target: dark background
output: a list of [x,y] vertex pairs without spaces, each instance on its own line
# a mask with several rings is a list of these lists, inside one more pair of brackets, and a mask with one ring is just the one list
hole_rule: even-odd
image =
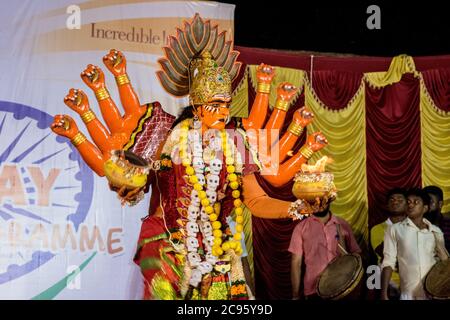
[[[235,1],[219,0],[222,2],[235,4],[235,45],[240,46],[287,50],[354,54],[359,55],[382,56],[394,56],[402,53],[414,56],[450,54],[450,9],[445,5],[446,1],[434,1],[412,0],[408,2],[404,1],[359,1],[339,0],[328,2],[309,0],[286,1],[274,0],[269,2],[255,1]],[[381,30],[369,30],[366,26],[366,21],[370,14],[366,13],[367,7],[372,4],[378,5],[381,10]]]

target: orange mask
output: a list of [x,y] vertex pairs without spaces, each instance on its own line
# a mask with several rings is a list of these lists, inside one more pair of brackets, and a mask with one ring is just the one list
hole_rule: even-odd
[[229,106],[232,98],[221,98],[219,99],[215,99],[207,104],[198,106],[196,106],[196,110],[194,112],[198,117],[202,124],[203,131],[210,129],[215,129],[220,130],[224,129],[230,118],[230,113]]

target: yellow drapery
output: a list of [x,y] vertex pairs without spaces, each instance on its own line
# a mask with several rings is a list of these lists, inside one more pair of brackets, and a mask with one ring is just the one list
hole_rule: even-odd
[[444,205],[441,212],[450,212],[450,114],[438,109],[429,94],[422,78],[421,77],[420,92],[421,128],[422,171],[422,182],[423,186],[434,185],[438,186],[444,191]]
[[248,75],[249,71],[248,66],[245,71],[244,75],[240,82],[235,89],[232,94],[232,102],[230,110],[230,115],[233,117],[244,118],[248,118],[248,103],[249,105],[248,98]]
[[308,81],[305,82],[305,104],[315,115],[314,120],[308,129],[309,133],[320,131],[327,137],[330,144],[313,156],[309,162],[313,163],[326,154],[333,159],[333,163],[328,166],[328,170],[334,174],[336,187],[338,191],[337,199],[333,202],[331,209],[333,213],[345,219],[352,227],[358,242],[368,242],[368,211],[366,165],[365,107],[365,94],[364,81],[346,107],[337,111],[333,111],[322,103],[315,94]]
[[390,65],[388,71],[382,72],[373,72],[364,74],[363,79],[372,87],[377,88],[381,88],[392,84],[400,81],[402,77],[406,73],[413,73],[418,78],[419,74],[416,70],[414,61],[411,56],[404,55],[400,55],[393,58]]
[[[243,77],[233,92],[232,97],[233,99],[230,113],[232,117],[237,117],[244,118],[248,117],[249,104],[248,97],[248,83],[250,82],[255,92],[257,88],[256,71],[257,65],[250,65],[247,66]],[[304,84],[305,72],[306,71],[288,68],[275,67],[275,76],[271,86],[269,101],[270,108],[274,107],[276,100],[276,89],[279,84],[283,82],[289,82],[301,90],[293,97],[290,106],[294,103],[302,92]]]
[[[335,162],[328,167],[335,175],[335,182],[338,189],[338,197],[332,206],[333,212],[347,220],[352,227],[358,240],[368,242],[368,211],[366,165],[365,110],[365,85],[379,88],[399,82],[405,73],[411,73],[420,79],[422,75],[416,70],[413,58],[406,55],[401,55],[393,58],[388,71],[364,73],[359,89],[348,105],[338,111],[332,111],[319,100],[310,85],[305,71],[288,68],[276,67],[276,76],[272,85],[269,103],[274,106],[276,98],[276,87],[279,83],[287,81],[305,90],[305,104],[315,113],[315,119],[308,129],[309,132],[322,131],[329,140],[329,145],[311,158],[310,163],[314,163],[322,155],[331,156]],[[422,179],[423,185],[437,185],[443,189],[445,202],[443,212],[450,211],[450,141],[450,113],[445,113],[437,108],[428,93],[422,79],[421,78],[420,91],[422,162]],[[248,82],[256,89],[256,65],[249,65],[247,69],[244,78],[234,93],[233,107],[237,110],[231,114],[244,117],[248,116]],[[246,235],[251,239],[251,229],[245,228]]]
[[[275,76],[272,83],[270,92],[269,101],[269,105],[272,109],[276,102],[277,90],[278,85],[283,82],[288,82],[300,89],[291,101],[290,106],[297,100],[298,96],[302,93],[302,89],[304,85],[305,71],[296,69],[279,67],[275,67]],[[257,87],[257,82],[256,73],[257,65],[249,65],[249,71],[250,81],[255,91]]]

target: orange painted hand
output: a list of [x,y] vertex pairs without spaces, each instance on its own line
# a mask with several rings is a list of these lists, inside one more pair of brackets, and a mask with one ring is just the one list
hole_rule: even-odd
[[126,59],[124,55],[120,51],[113,49],[111,49],[109,53],[103,57],[103,61],[105,65],[108,69],[114,76],[118,76],[122,75],[126,73]]
[[141,191],[144,191],[145,187],[146,186],[142,187],[133,189],[128,189],[124,186],[120,188],[113,186],[110,182],[109,185],[110,190],[116,192],[121,200],[122,203],[129,202],[133,202],[138,201],[141,196]]
[[294,121],[302,127],[304,128],[305,127],[313,121],[314,115],[314,114],[305,107],[302,107],[295,111],[293,115],[293,121]]
[[51,125],[51,130],[55,133],[61,136],[68,137],[66,138],[72,139],[79,131],[79,130],[75,122],[70,116],[66,115],[56,115],[52,124]]
[[96,91],[100,89],[105,88],[105,77],[103,71],[98,67],[91,64],[89,64],[85,70],[81,73],[81,77],[85,84],[94,91]]
[[80,115],[81,115],[90,110],[89,102],[87,97],[85,93],[81,90],[71,88],[73,89],[70,89],[68,94],[64,99],[64,103],[71,109]]
[[284,83],[280,83],[277,88],[277,98],[282,100],[285,101],[290,101],[298,91],[298,87],[297,89],[295,86],[288,82],[282,82]]
[[126,133],[115,133],[117,134],[112,134],[108,141],[109,146],[108,149],[111,150],[115,150],[122,149],[124,145],[129,141],[128,137]]
[[325,147],[328,143],[328,142],[325,136],[320,132],[316,132],[308,136],[306,143],[307,146],[311,148],[311,150],[315,152],[320,150]]
[[256,74],[258,83],[259,82],[266,83],[271,83],[275,75],[275,69],[274,67],[261,63],[257,68]]

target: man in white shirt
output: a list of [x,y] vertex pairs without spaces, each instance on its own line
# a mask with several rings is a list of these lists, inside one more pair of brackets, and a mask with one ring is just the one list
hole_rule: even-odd
[[400,279],[401,300],[419,300],[428,299],[423,287],[423,280],[431,268],[437,261],[437,254],[441,260],[448,258],[437,249],[436,238],[442,245],[444,240],[442,231],[427,220],[422,217],[428,210],[430,200],[428,194],[420,189],[413,189],[408,192],[407,197],[408,206],[406,219],[389,227],[386,231],[384,242],[384,257],[382,265],[382,289],[381,298],[388,301],[388,287],[392,272],[395,268],[397,260],[399,269]]

